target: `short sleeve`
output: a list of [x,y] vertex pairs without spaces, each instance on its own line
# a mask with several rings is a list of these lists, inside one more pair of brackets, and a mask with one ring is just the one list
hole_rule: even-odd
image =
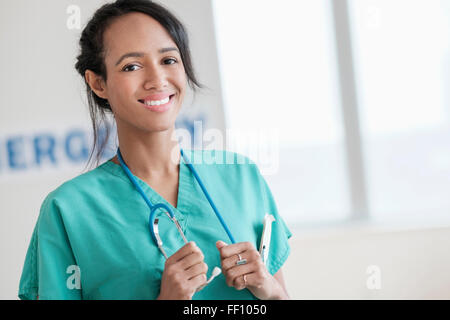
[[276,204],[267,182],[262,175],[258,172],[261,188],[263,195],[264,206],[265,212],[274,216],[275,220],[272,224],[272,230],[270,246],[267,267],[271,275],[273,275],[280,269],[287,259],[290,253],[290,246],[288,240],[292,235],[286,224],[278,212]]
[[27,300],[52,300],[81,299],[80,280],[75,278],[80,276],[63,221],[59,209],[55,200],[50,197],[51,193],[44,201],[41,207],[39,217],[34,229],[30,243],[27,252],[20,281],[18,295],[20,299]]

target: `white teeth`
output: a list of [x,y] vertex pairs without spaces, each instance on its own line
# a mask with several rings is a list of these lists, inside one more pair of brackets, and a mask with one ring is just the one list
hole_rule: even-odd
[[145,101],[145,104],[149,106],[153,106],[157,105],[155,106],[163,105],[169,102],[170,98],[171,97],[168,97],[162,100],[156,101]]

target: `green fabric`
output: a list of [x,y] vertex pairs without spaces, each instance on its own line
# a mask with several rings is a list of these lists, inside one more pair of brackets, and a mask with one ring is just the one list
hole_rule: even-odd
[[[158,296],[165,259],[151,239],[148,225],[149,209],[120,166],[108,160],[98,167],[63,184],[47,196],[42,205],[27,253],[19,288],[19,298],[26,299],[59,299],[154,299]],[[258,250],[265,212],[274,215],[276,220],[272,226],[272,236],[268,267],[270,273],[275,274],[286,260],[290,252],[288,241],[292,234],[278,213],[273,197],[257,166],[245,157],[230,152],[229,151],[186,151],[214,202],[237,242],[250,241]],[[215,245],[216,240],[230,241],[200,187],[186,164],[182,161],[180,167],[177,208],[173,209],[189,242],[194,240],[203,252],[208,266],[208,279],[215,265],[220,267],[220,257]],[[193,299],[257,299],[246,289],[239,291],[227,286],[222,273],[202,290],[194,295]],[[159,227],[166,252],[169,256],[178,250],[184,243],[176,228],[164,213],[157,213],[160,220]],[[135,177],[152,203],[162,202],[172,206],[140,179]],[[67,283],[73,283],[73,273],[67,267],[77,265],[81,273],[81,289],[70,287]],[[197,160],[223,159],[223,163],[234,157],[234,164],[198,164]],[[244,164],[235,163],[244,160]]]

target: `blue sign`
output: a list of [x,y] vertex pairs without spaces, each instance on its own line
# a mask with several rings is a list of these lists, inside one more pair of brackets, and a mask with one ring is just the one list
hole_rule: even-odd
[[[6,172],[10,173],[23,172],[29,170],[38,170],[44,167],[52,167],[57,168],[61,163],[79,165],[86,164],[92,145],[93,140],[91,132],[85,129],[77,128],[71,128],[62,134],[48,130],[35,134],[20,133],[4,137],[0,137],[0,176]],[[115,146],[117,146],[115,127],[109,126],[110,134],[104,150],[101,156],[101,160],[112,158],[116,154]],[[197,143],[194,139],[194,120],[190,120],[185,117],[179,117],[176,123],[176,128],[183,128],[189,131],[192,138],[191,144],[194,148]],[[102,145],[106,138],[106,127],[100,127],[98,131],[97,143],[97,147]],[[195,121],[205,121],[203,114],[196,117]]]

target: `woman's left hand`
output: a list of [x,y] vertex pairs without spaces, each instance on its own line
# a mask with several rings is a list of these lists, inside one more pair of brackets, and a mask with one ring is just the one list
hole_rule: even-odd
[[[244,242],[228,245],[222,241],[217,241],[216,246],[220,253],[222,272],[224,274],[228,286],[232,286],[239,290],[247,288],[258,298],[262,300],[275,299],[281,299],[283,290],[279,283],[268,271],[261,258],[260,254],[250,242]],[[237,265],[239,259],[239,258],[248,260],[245,264]]]

